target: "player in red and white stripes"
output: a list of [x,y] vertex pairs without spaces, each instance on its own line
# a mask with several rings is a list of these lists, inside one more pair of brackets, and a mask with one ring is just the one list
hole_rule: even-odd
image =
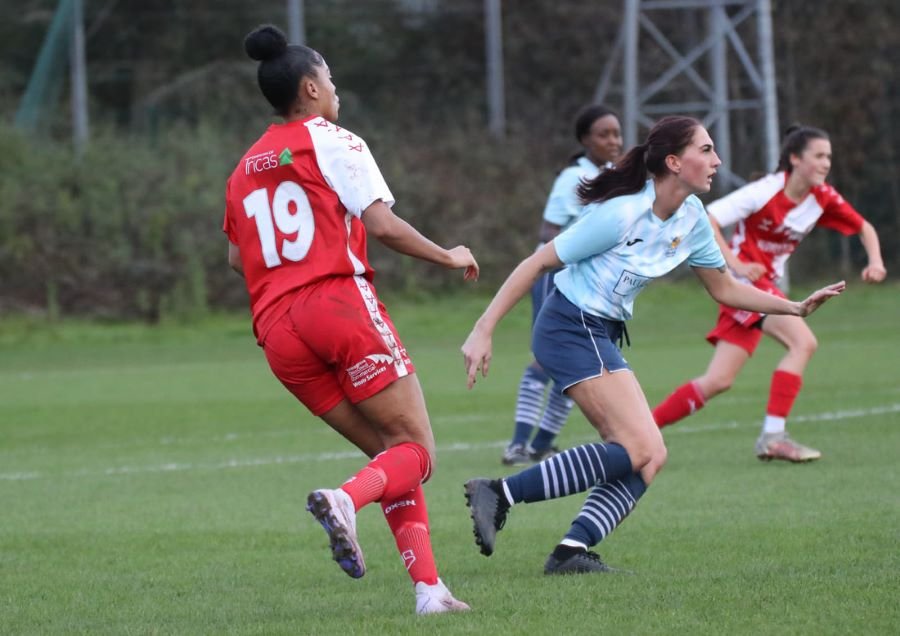
[[366,236],[372,235],[392,250],[452,269],[464,269],[464,280],[478,279],[478,265],[466,246],[444,250],[392,213],[393,198],[364,140],[336,125],[339,103],[327,64],[319,53],[305,46],[289,45],[282,31],[265,25],[246,36],[244,49],[258,62],[258,83],[263,94],[284,122],[272,125],[249,149],[228,180],[224,228],[229,240],[228,262],[244,276],[250,297],[254,331],[275,376],[309,409],[373,460],[338,488],[310,492],[306,507],[327,531],[333,558],[347,574],[358,579],[367,571],[356,531],[356,511],[370,503],[379,502],[415,588],[418,615],[470,609],[454,598],[439,578],[430,541],[429,522],[422,485],[430,476],[435,457],[435,444],[421,388],[413,366],[389,316],[376,294],[366,252]]
[[[787,131],[776,172],[750,183],[707,206],[717,239],[730,269],[739,280],[779,296],[783,295],[777,285],[788,259],[803,238],[816,226],[826,227],[847,235],[857,234],[869,259],[860,276],[865,283],[880,283],[886,276],[877,231],[825,180],[831,168],[832,151],[827,132],[812,127],[798,126]],[[816,338],[803,318],[785,315],[766,315],[720,306],[718,323],[706,338],[716,349],[705,373],[680,386],[653,410],[658,427],[670,425],[699,410],[711,399],[729,389],[765,334],[779,342],[787,351],[772,375],[768,403],[761,433],[756,443],[755,454],[762,460],[780,459],[795,462],[813,461],[821,457],[820,451],[794,441],[786,432],[786,420],[801,388],[803,374],[817,346]],[[719,228],[736,225],[730,242],[726,242]]]

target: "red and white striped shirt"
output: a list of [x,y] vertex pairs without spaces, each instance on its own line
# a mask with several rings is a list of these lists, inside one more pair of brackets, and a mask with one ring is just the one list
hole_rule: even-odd
[[239,249],[253,316],[254,331],[261,343],[269,327],[288,309],[289,292],[329,277],[359,275],[371,280],[374,273],[367,260],[365,229],[360,219],[362,212],[379,198],[391,207],[394,200],[367,146],[361,138],[318,116],[271,127],[250,147],[229,178],[226,188],[226,209],[223,230]]
[[730,242],[731,250],[741,261],[761,263],[766,267],[766,278],[771,281],[783,276],[785,263],[802,239],[816,226],[828,227],[845,235],[859,234],[865,220],[832,186],[825,184],[813,187],[799,204],[791,200],[783,193],[788,175],[785,171],[768,175],[744,186],[707,206],[707,210],[722,227],[737,224]]

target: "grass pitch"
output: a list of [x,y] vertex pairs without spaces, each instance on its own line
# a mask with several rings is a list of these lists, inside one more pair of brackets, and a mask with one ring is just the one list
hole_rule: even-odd
[[[362,457],[295,402],[270,374],[242,316],[167,327],[0,322],[0,634],[454,634],[739,633],[894,634],[900,627],[900,362],[900,287],[854,285],[809,320],[821,343],[789,423],[792,435],[824,452],[823,460],[807,465],[761,464],[752,453],[779,347],[766,340],[734,388],[695,416],[665,431],[671,459],[630,518],[598,548],[606,561],[634,573],[560,578],[542,576],[542,563],[581,505],[582,496],[514,508],[492,558],[481,557],[473,541],[461,484],[470,477],[503,475],[499,457],[511,431],[515,390],[528,353],[529,310],[525,302],[498,329],[491,375],[468,393],[458,348],[488,299],[461,295],[444,300],[387,302],[425,388],[439,448],[438,472],[426,487],[441,578],[475,610],[469,614],[415,618],[412,590],[377,505],[361,511],[358,525],[370,572],[353,581],[330,561],[324,533],[302,507],[308,490],[336,486],[364,463]],[[715,317],[715,306],[696,283],[653,286],[638,299],[628,358],[652,404],[704,368],[711,351],[702,339]],[[559,441],[568,447],[596,439],[583,417],[574,412]]]

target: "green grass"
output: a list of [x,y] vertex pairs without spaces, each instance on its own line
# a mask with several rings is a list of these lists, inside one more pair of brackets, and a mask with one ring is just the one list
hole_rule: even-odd
[[[666,433],[670,461],[628,521],[599,547],[606,561],[635,573],[558,579],[542,576],[542,563],[580,506],[581,496],[515,508],[490,560],[478,555],[461,491],[466,478],[504,474],[498,459],[510,431],[515,389],[528,354],[528,308],[524,302],[497,332],[491,376],[466,392],[459,346],[487,299],[459,296],[416,303],[387,301],[425,387],[439,448],[439,468],[426,489],[439,568],[454,593],[474,607],[472,614],[415,618],[410,586],[377,505],[363,511],[358,522],[370,572],[358,582],[348,578],[330,561],[323,532],[302,509],[308,490],[335,486],[361,466],[363,458],[302,408],[271,376],[244,317],[220,317],[195,325],[96,325],[68,322],[54,327],[21,320],[0,321],[0,634],[409,634],[786,633],[808,634],[896,633],[900,624],[900,478],[900,287],[864,288],[858,284],[809,320],[821,343],[795,407],[791,427],[795,436],[823,450],[824,460],[809,465],[761,464],[752,452],[779,347],[765,341],[733,390]],[[695,283],[655,285],[639,298],[628,358],[652,403],[704,368],[711,350],[701,338],[715,317],[715,306]],[[595,439],[584,418],[574,413],[559,441],[568,446]]]

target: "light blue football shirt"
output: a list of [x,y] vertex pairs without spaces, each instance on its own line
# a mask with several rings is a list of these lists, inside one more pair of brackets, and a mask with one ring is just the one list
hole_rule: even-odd
[[652,205],[656,197],[653,181],[649,180],[639,193],[616,197],[602,203],[589,204],[575,223],[554,239],[557,255],[566,267],[555,276],[554,282],[562,294],[571,302],[585,312],[608,319],[625,321],[632,317],[633,303],[639,292],[652,280],[668,273],[686,260],[691,267],[720,268],[726,263],[717,244],[703,204],[696,196],[690,195],[674,214],[664,222],[652,213]]
[[561,171],[554,182],[543,213],[543,219],[564,229],[571,225],[581,213],[583,206],[577,195],[577,188],[582,180],[589,180],[595,178],[600,172],[600,168],[585,156],[581,156],[574,163]]

